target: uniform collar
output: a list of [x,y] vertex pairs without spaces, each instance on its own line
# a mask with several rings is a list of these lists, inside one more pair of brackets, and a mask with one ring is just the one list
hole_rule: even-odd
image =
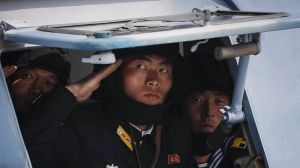
[[208,163],[201,163],[197,164],[198,168],[206,168],[208,165]]
[[152,133],[154,126],[155,125],[151,125],[148,129],[144,131],[140,130],[137,126],[131,123],[129,123],[130,125],[140,132],[142,137],[144,137],[146,135],[150,135]]

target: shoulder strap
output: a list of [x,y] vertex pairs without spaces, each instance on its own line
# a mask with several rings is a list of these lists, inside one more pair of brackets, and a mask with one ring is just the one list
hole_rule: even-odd
[[156,127],[155,138],[155,145],[156,149],[155,154],[155,158],[152,164],[151,168],[155,168],[156,165],[158,161],[161,147],[161,125],[157,125]]

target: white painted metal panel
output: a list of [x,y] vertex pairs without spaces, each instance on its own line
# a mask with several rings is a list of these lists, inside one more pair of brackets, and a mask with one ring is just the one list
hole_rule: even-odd
[[[274,168],[280,168],[284,167],[295,168],[299,168],[300,152],[300,113],[299,109],[300,105],[300,54],[299,50],[300,38],[300,29],[266,33],[262,34],[262,52],[257,56],[253,56],[250,63],[246,85],[247,93],[251,103],[254,117],[257,127],[267,159],[269,167]],[[278,1],[264,0],[253,0],[251,1],[235,1],[241,10],[263,10],[271,11],[273,10],[291,12],[299,12],[300,2],[295,0],[282,0]]]
[[0,88],[1,92],[0,97],[0,120],[1,118],[0,127],[0,167],[3,168],[19,168],[17,167],[27,168],[31,167],[28,161],[28,157],[22,137],[20,135],[20,131],[15,113],[12,111],[14,111],[10,96],[6,84],[4,74],[3,75],[1,64],[0,66]]
[[[86,50],[103,51],[115,49],[158,44],[170,43],[184,41],[188,41],[221,37],[225,37],[227,36],[272,31],[300,27],[300,17],[293,15],[289,17],[281,17],[285,15],[277,14],[268,16],[267,15],[248,17],[242,19],[233,17],[233,19],[218,17],[212,19],[205,25],[194,24],[190,21],[186,21],[184,25],[181,21],[176,23],[162,22],[160,27],[168,28],[167,32],[165,29],[158,31],[136,33],[139,31],[134,31],[124,35],[113,35],[110,37],[100,38],[96,38],[90,36],[56,32],[47,32],[39,30],[35,27],[31,28],[24,28],[12,29],[4,32],[4,39],[9,41],[36,44],[51,47],[58,47],[82,50]],[[80,26],[76,29],[90,30],[94,29],[92,24],[89,26]],[[101,25],[96,25],[98,32],[102,32]],[[148,27],[147,22],[143,23],[143,21],[137,24]],[[183,24],[186,28],[180,28]],[[123,22],[124,27],[127,25]],[[105,24],[104,27],[108,27]],[[152,26],[152,21],[150,25]]]
[[173,14],[186,12],[190,12],[194,7],[201,8],[219,9],[221,10],[226,8],[216,5],[216,3],[210,0],[190,0],[186,1],[180,0],[83,0],[30,0],[23,1],[21,0],[0,0],[0,20],[13,20],[26,21],[28,25],[33,26],[60,24],[73,23],[90,22],[102,20],[111,20],[132,18]]

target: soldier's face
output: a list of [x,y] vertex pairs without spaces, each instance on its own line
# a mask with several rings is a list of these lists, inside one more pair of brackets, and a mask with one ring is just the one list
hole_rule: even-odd
[[223,108],[228,105],[229,105],[230,101],[229,97],[224,94],[220,92],[214,91],[207,90],[200,92],[196,92],[189,95],[185,103],[184,110],[183,108],[184,114],[185,116],[192,128],[194,132],[199,133],[203,132],[212,133],[218,126],[222,120],[222,115],[220,111],[219,110]]
[[133,58],[126,61],[124,63],[122,71],[123,83],[123,88],[126,94],[130,97],[139,102],[149,105],[157,105],[163,103],[166,98],[168,93],[172,86],[172,66],[166,60],[166,59],[158,55],[147,55],[149,56],[137,57]]
[[25,111],[38,97],[49,92],[53,90],[54,86],[56,85],[58,81],[55,75],[51,72],[43,69],[37,68],[26,68],[16,72],[15,77],[10,86],[14,104],[16,109],[21,111]]

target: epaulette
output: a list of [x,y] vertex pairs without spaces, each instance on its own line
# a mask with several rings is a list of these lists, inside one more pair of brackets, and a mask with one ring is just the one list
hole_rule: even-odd
[[237,136],[239,137],[234,137],[229,146],[231,148],[246,149],[247,147],[247,143],[244,137]]

